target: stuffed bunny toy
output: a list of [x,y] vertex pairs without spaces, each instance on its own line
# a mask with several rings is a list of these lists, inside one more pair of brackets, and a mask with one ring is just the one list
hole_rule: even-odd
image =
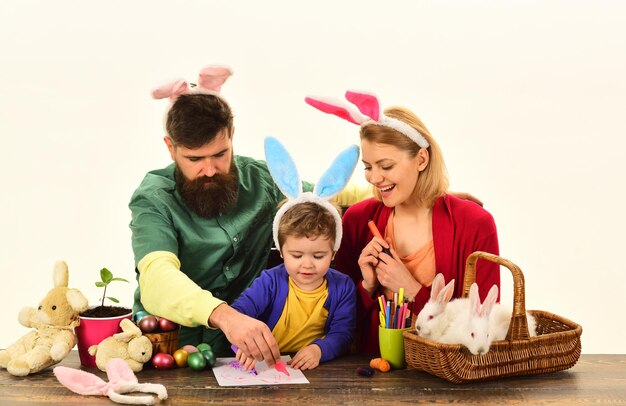
[[68,289],[68,265],[63,261],[59,261],[54,264],[53,274],[54,288],[50,290],[40,303],[37,309],[31,308],[24,308],[20,311],[18,319],[21,324],[35,329],[21,338],[16,342],[0,352],[0,367],[6,368],[9,373],[16,376],[24,376],[38,372],[59,362],[67,356],[76,343],[76,337],[73,330],[79,323],[79,314],[88,308],[88,301],[78,289]]
[[154,396],[132,396],[123,394],[133,392],[153,393],[157,394],[158,399],[162,400],[167,399],[168,395],[165,387],[160,384],[140,383],[126,362],[118,358],[111,358],[106,365],[106,371],[109,381],[108,383],[97,376],[91,373],[76,369],[60,366],[55,367],[53,371],[59,382],[72,391],[81,395],[94,395],[107,396],[114,402],[126,404],[140,404],[151,405],[155,403]]
[[103,340],[97,345],[90,346],[88,350],[90,355],[95,356],[96,365],[101,371],[106,371],[108,361],[113,358],[119,358],[126,362],[132,371],[139,372],[143,369],[143,364],[151,359],[153,350],[152,342],[147,337],[143,336],[141,331],[130,319],[124,319],[120,322],[121,332],[116,334]]
[[268,168],[273,179],[281,191],[288,199],[279,209],[273,221],[273,236],[275,245],[280,251],[280,245],[278,239],[278,231],[280,220],[287,210],[297,204],[305,202],[312,202],[320,205],[330,211],[335,218],[336,232],[334,251],[338,250],[341,243],[342,233],[342,224],[341,217],[337,210],[329,201],[343,189],[351,177],[359,157],[359,149],[356,145],[352,145],[339,154],[317,182],[312,192],[302,192],[302,184],[295,163],[286,149],[275,137],[265,137],[265,154]]

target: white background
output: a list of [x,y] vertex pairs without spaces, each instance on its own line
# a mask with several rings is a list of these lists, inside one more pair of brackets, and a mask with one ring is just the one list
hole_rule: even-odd
[[[356,127],[310,108],[302,100],[308,94],[340,97],[347,88],[375,91],[384,105],[407,105],[422,118],[444,151],[453,191],[468,191],[481,198],[497,221],[502,255],[519,265],[526,275],[526,308],[551,311],[583,325],[583,353],[624,353],[624,228],[623,202],[625,197],[626,3],[617,1],[312,1],[49,1],[5,0],[0,3],[0,171],[1,181],[0,240],[0,349],[28,331],[16,322],[20,307],[36,305],[52,285],[53,261],[64,258],[70,265],[70,286],[80,288],[95,306],[101,293],[94,285],[102,266],[133,283],[111,285],[109,293],[130,306],[135,285],[130,241],[128,200],[146,172],[171,162],[163,141],[162,118],[167,102],[151,100],[149,90],[167,80],[182,76],[194,82],[200,67],[212,63],[229,64],[236,73],[222,88],[236,115],[235,150],[240,154],[261,158],[263,136],[279,136],[298,161],[304,178],[315,181],[339,150],[358,140]],[[503,301],[511,301],[512,281],[503,269]],[[362,168],[359,164],[353,180],[363,183]]]

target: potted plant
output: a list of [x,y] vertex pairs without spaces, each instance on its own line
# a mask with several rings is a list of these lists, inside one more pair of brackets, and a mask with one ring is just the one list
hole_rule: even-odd
[[75,332],[77,337],[77,343],[81,364],[85,366],[96,366],[95,357],[89,354],[88,350],[90,346],[99,344],[103,340],[121,331],[120,324],[121,320],[125,318],[131,319],[132,309],[119,306],[105,306],[105,300],[107,299],[115,303],[119,303],[118,299],[106,295],[108,285],[113,281],[128,282],[128,280],[114,276],[107,268],[100,269],[100,281],[95,282],[96,287],[103,288],[103,293],[100,305],[90,308],[79,315],[80,321],[80,325],[75,328]]

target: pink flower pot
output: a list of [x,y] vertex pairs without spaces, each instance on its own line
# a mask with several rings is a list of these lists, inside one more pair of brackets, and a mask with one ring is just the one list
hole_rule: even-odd
[[75,328],[75,333],[77,337],[77,344],[81,365],[89,367],[96,367],[95,356],[90,355],[88,351],[90,346],[99,344],[104,339],[122,331],[120,327],[120,322],[124,319],[131,319],[132,311],[127,314],[120,316],[104,318],[97,318],[80,316],[80,325]]

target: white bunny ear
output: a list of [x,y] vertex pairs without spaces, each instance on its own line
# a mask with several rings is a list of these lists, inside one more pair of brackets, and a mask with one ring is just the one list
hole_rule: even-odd
[[270,174],[281,191],[287,198],[294,199],[302,192],[302,184],[294,161],[282,143],[273,137],[266,137],[264,145],[267,164]]
[[442,273],[437,273],[435,277],[432,282],[431,287],[430,299],[435,300],[445,285],[445,282],[444,277]]
[[442,296],[441,301],[443,303],[448,303],[451,299],[453,295],[454,291],[455,279],[452,279],[444,288],[442,292]]
[[480,316],[489,315],[492,309],[496,302],[498,295],[498,287],[494,284],[489,291],[486,298],[481,306],[480,312]]
[[477,284],[473,283],[470,288],[469,298],[470,304],[471,314],[474,315],[479,315],[481,307],[481,304],[479,294],[479,288]]
[[315,186],[313,193],[324,199],[329,199],[338,194],[346,185],[351,177],[357,163],[359,155],[359,149],[356,145],[352,145],[337,156],[331,165],[321,177]]

